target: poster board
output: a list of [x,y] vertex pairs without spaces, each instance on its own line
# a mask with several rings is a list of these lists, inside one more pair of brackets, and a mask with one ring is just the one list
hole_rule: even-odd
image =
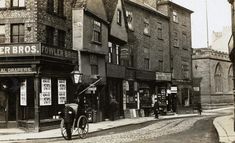
[[59,79],[58,82],[58,104],[65,104],[65,102],[67,98],[67,89],[66,80]]
[[51,91],[51,79],[49,78],[42,78],[41,81],[41,87],[40,102],[40,106],[45,106],[50,105],[52,104]]

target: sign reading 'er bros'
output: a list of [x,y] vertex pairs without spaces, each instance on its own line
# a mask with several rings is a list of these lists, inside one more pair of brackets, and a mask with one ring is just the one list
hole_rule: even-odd
[[43,56],[63,59],[76,60],[77,58],[77,51],[76,51],[69,49],[61,48],[50,46],[45,45],[40,43],[31,43],[25,44],[27,43],[23,43],[21,44],[9,44],[1,45],[0,48],[0,57],[10,57],[29,56]]

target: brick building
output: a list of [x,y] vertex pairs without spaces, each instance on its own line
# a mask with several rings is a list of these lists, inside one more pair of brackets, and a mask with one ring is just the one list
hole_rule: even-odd
[[227,106],[233,104],[233,73],[232,64],[227,53],[213,50],[214,49],[208,48],[198,48],[193,50],[193,72],[194,78],[200,78],[202,79],[200,85],[200,96],[201,94],[200,100],[202,107],[206,109],[211,108],[217,108],[223,106]]
[[169,51],[170,53],[169,38],[169,17],[164,15],[158,11],[142,1],[124,0],[125,5],[128,29],[128,42],[127,47],[129,54],[126,64],[126,79],[124,88],[125,110],[128,116],[128,112],[135,112],[135,109],[141,109],[145,111],[145,115],[148,116],[155,98],[162,99],[162,104],[166,105],[167,88],[169,88],[171,79],[170,68],[170,58]]
[[[192,111],[192,85],[192,54],[191,31],[191,17],[192,11],[186,8],[172,2],[168,0],[157,0],[156,6],[158,11],[159,11],[168,16],[169,16],[170,20],[170,44],[171,64],[172,80],[172,84],[171,86],[175,89],[177,89],[177,110],[179,113],[183,111]],[[173,99],[174,97],[175,99],[175,90],[173,94],[171,94]]]
[[19,127],[37,131],[47,129],[47,128],[59,123],[57,113],[63,106],[65,100],[70,100],[70,88],[72,88],[70,76],[70,72],[72,71],[77,60],[77,51],[72,50],[71,32],[72,30],[72,11],[71,6],[72,0],[56,1],[51,0],[47,1],[43,0],[34,0],[30,1],[22,0],[0,0],[0,45],[1,49],[0,58],[1,62],[0,63],[0,104],[0,123],[1,127]]
[[104,6],[102,0],[77,0],[74,6],[73,13],[73,49],[79,51],[79,66],[80,70],[83,74],[82,79],[82,84],[79,90],[81,91],[93,83],[100,79],[102,79],[94,85],[94,88],[90,88],[80,95],[78,96],[82,96],[84,103],[87,107],[98,113],[93,115],[93,122],[99,121],[103,120],[105,115],[104,111],[106,106],[106,81],[107,83],[106,74],[106,57],[108,54],[108,26],[109,24]]

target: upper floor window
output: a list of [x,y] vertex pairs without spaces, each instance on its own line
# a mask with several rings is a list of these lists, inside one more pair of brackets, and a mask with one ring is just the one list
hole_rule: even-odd
[[46,29],[46,44],[50,45],[54,45],[54,35],[55,29],[53,27],[47,26]]
[[159,60],[159,71],[162,72],[163,70],[163,61],[161,60]]
[[58,46],[64,48],[65,46],[65,38],[66,34],[65,31],[61,30],[58,30]]
[[149,65],[149,58],[144,58],[144,68],[147,70],[149,70],[150,66]]
[[149,19],[145,18],[144,21],[144,34],[149,35],[150,31],[150,28]]
[[187,37],[186,33],[182,33],[182,43],[183,49],[187,50]]
[[25,7],[25,0],[11,0],[12,7]]
[[120,26],[122,23],[122,12],[119,8],[117,11],[117,22]]
[[5,25],[0,25],[0,43],[5,43]]
[[91,71],[91,75],[97,75],[99,73],[98,70],[98,59],[97,55],[92,54],[91,56],[90,54],[90,61]]
[[24,24],[12,24],[11,27],[11,42],[14,43],[20,43],[24,42],[24,38],[25,32]]
[[228,86],[228,91],[231,92],[233,91],[233,86],[234,88],[233,84],[234,86],[233,79],[233,70],[232,66],[230,66],[228,74],[228,84],[229,88]]
[[127,21],[128,27],[130,30],[134,30],[133,25],[133,15],[131,11],[126,11],[126,15],[127,19],[126,17]]
[[101,41],[101,23],[95,20],[94,19],[93,28],[93,41],[98,42],[100,43]]
[[173,11],[173,21],[178,23],[178,15],[176,11]]
[[157,23],[157,33],[158,39],[162,39],[163,38],[162,35],[162,23]]
[[0,0],[0,8],[5,8],[6,7],[5,4],[6,3],[5,0]]
[[64,0],[58,0],[58,15],[63,16],[64,16]]
[[116,59],[117,63],[115,64],[119,65],[120,63],[120,49],[119,45],[116,45]]
[[173,38],[174,42],[173,40],[173,46],[175,47],[179,47],[179,43],[178,34],[177,32],[174,32]]
[[54,13],[54,0],[47,0],[47,11],[50,13]]
[[111,63],[112,63],[112,51],[113,53],[112,48],[112,43],[110,42],[108,42],[109,53],[108,54],[108,62]]

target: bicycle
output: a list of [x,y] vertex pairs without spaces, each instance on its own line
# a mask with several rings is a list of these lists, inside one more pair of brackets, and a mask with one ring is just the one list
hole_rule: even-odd
[[88,119],[85,114],[86,113],[85,109],[84,111],[78,109],[78,104],[74,103],[69,103],[71,104],[65,104],[64,112],[62,113],[61,111],[59,114],[62,119],[60,124],[61,132],[62,135],[65,140],[70,140],[72,139],[72,135],[78,134],[79,137],[83,139],[87,136],[89,128]]

